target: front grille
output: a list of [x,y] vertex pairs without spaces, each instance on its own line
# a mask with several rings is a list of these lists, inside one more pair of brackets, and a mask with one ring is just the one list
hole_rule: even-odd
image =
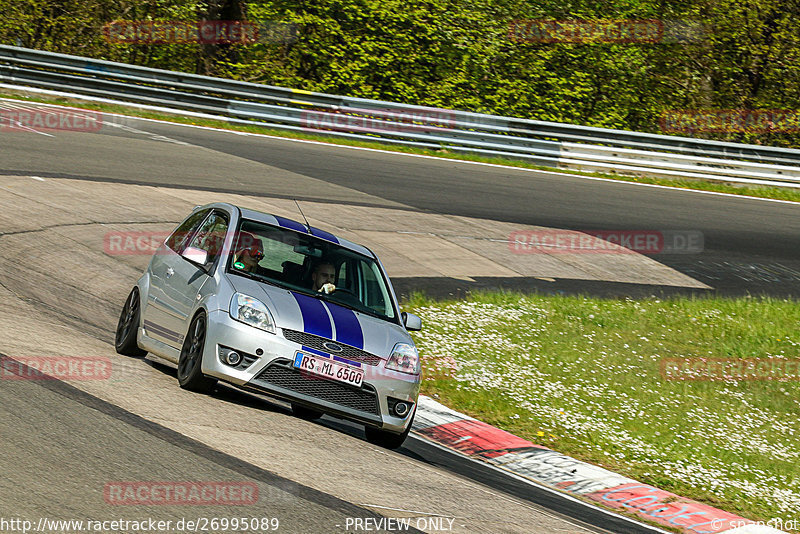
[[333,342],[333,340],[328,339],[311,334],[292,330],[284,329],[283,334],[286,339],[313,349],[345,358],[354,361],[368,364],[369,365],[377,365],[382,361],[380,357],[360,349],[337,342],[334,342],[343,348],[342,352],[332,353],[322,345],[326,342]]
[[290,360],[284,359],[279,359],[272,362],[263,370],[259,374],[254,380],[263,382],[345,407],[374,415],[380,415],[377,394],[371,385],[365,384],[359,389],[312,375],[303,373],[293,368]]

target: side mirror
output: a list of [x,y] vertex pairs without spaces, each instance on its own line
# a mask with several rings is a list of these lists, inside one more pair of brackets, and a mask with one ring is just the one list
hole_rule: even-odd
[[181,254],[183,258],[196,265],[200,267],[205,269],[208,258],[208,252],[205,250],[193,247],[186,247]]
[[401,314],[405,328],[410,331],[420,331],[422,326],[421,318],[413,313],[403,312]]

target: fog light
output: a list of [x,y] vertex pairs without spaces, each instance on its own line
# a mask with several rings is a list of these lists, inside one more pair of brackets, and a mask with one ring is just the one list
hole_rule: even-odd
[[397,402],[394,407],[395,414],[399,417],[404,417],[408,414],[410,407],[408,403],[402,402]]
[[233,351],[228,352],[226,356],[225,355],[225,360],[229,365],[234,366],[238,365],[242,361],[242,357],[238,352],[231,350]]

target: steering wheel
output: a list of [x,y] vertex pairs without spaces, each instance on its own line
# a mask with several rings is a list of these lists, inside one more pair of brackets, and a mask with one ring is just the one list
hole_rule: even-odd
[[337,297],[344,303],[354,304],[360,307],[364,305],[358,297],[354,291],[348,288],[338,288],[330,295],[334,297],[334,302]]
[[335,294],[341,292],[343,292],[353,296],[354,298],[358,299],[356,293],[352,290],[348,288],[342,287],[336,287],[335,291],[332,293]]

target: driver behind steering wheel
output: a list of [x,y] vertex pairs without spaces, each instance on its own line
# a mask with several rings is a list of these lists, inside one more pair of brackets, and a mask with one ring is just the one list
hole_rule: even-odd
[[334,284],[336,276],[335,267],[331,261],[327,260],[320,260],[315,266],[311,276],[312,286],[312,290],[318,292],[332,293],[336,288]]

